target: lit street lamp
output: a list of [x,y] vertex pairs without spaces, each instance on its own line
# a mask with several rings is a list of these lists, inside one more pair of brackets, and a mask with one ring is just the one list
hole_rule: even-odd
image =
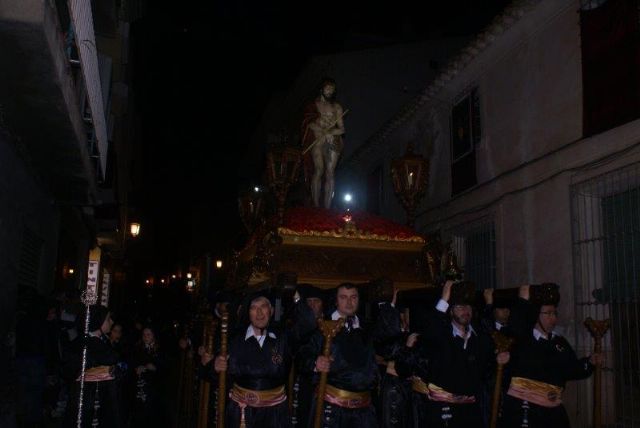
[[130,223],[130,232],[133,238],[136,238],[140,233],[141,226],[140,223],[135,222],[131,222],[133,223]]

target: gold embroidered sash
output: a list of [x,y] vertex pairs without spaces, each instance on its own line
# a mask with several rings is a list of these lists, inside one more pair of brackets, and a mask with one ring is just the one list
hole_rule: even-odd
[[536,404],[540,406],[550,408],[562,405],[562,388],[554,385],[530,379],[519,377],[513,377],[507,394],[513,397]]

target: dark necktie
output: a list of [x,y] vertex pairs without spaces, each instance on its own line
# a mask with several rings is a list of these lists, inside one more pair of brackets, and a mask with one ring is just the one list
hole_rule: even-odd
[[353,330],[354,326],[354,317],[352,316],[348,316],[346,322],[347,332],[351,332]]

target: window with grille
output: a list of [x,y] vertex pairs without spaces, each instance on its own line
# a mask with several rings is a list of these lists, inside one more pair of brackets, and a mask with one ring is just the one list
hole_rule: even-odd
[[[602,378],[603,424],[607,427],[640,428],[640,336],[638,330],[640,316],[640,162],[625,168],[590,180],[572,187],[573,247],[577,354],[587,355],[592,351],[592,339],[582,324],[587,317],[598,319],[611,319],[611,329],[604,339],[605,365]],[[592,402],[592,383],[579,382],[581,408],[588,409]],[[589,414],[584,414],[585,426],[589,425]]]
[[458,259],[458,264],[464,271],[465,279],[473,281],[478,289],[496,288],[496,250],[495,229],[493,221],[475,223],[463,226],[452,231],[452,247]]

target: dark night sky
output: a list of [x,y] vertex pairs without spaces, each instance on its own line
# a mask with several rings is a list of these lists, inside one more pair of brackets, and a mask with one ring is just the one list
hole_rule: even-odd
[[208,251],[221,254],[241,233],[236,200],[237,187],[258,177],[239,177],[237,172],[253,130],[272,92],[285,89],[311,55],[388,43],[397,43],[450,36],[472,35],[482,29],[510,1],[506,0],[460,0],[421,2],[386,2],[379,4],[364,1],[284,2],[238,0],[234,1],[180,2],[149,2],[149,13],[132,27],[133,83],[137,109],[141,116],[141,134],[139,138],[145,157],[142,167],[144,179],[139,184],[133,201],[142,217],[147,248],[152,248],[156,267],[170,269],[181,261]]

